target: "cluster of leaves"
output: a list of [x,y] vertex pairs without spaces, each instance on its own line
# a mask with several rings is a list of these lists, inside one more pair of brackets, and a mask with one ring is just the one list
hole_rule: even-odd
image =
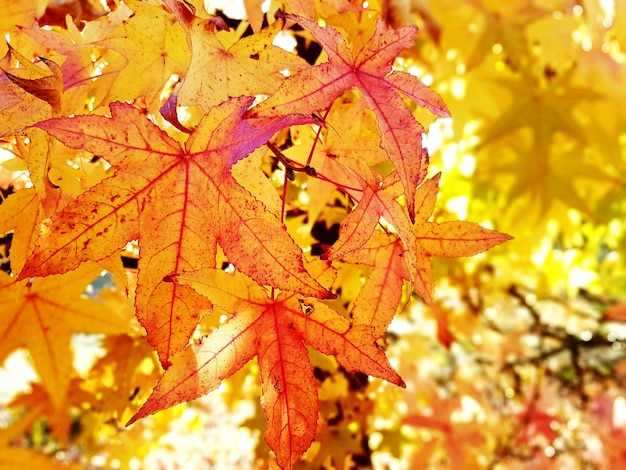
[[[0,435],[1,465],[77,463],[114,461],[125,468],[149,455],[146,433],[166,433],[180,408],[141,417],[210,392],[229,376],[225,402],[257,400],[256,412],[242,425],[264,431],[268,446],[257,445],[257,465],[308,468],[384,465],[395,457],[422,466],[465,468],[595,464],[614,467],[623,461],[624,403],[624,273],[624,181],[623,94],[626,41],[620,2],[554,0],[549,6],[523,0],[496,4],[483,0],[352,2],[337,0],[271,3],[263,16],[260,2],[246,2],[246,22],[208,13],[201,1],[156,0],[154,1],[3,2],[1,25],[11,44],[1,46],[0,133],[7,158],[2,157],[0,221],[6,272],[0,288],[0,361],[20,347],[28,352],[40,381],[10,403],[14,418]],[[95,362],[80,368],[69,341],[77,332],[102,334]],[[431,257],[469,256],[510,237],[455,218],[483,221],[517,238],[472,260],[436,260],[434,277]],[[288,38],[295,44],[296,54],[275,46]],[[429,157],[421,138],[430,123]],[[57,455],[53,460],[26,448]],[[434,85],[437,94],[414,76]]]
[[[408,282],[425,301],[431,302],[434,287],[430,257],[471,256],[511,238],[470,222],[432,222],[440,176],[427,179],[428,155],[421,141],[424,130],[405,103],[406,97],[440,117],[449,115],[442,99],[415,76],[392,68],[399,54],[415,45],[417,27],[392,28],[360,5],[331,6],[325,17],[353,26],[340,30],[317,25],[315,10],[297,8],[311,17],[275,12],[266,28],[242,34],[199,6],[172,0],[152,3],[127,0],[76,26],[67,15],[65,28],[46,29],[35,23],[13,28],[4,60],[2,130],[8,149],[29,173],[29,182],[8,196],[1,206],[0,231],[11,232],[10,271],[2,280],[3,357],[20,346],[28,349],[55,418],[54,430],[62,444],[67,437],[67,400],[90,400],[73,389],[70,345],[72,332],[133,335],[128,311],[80,297],[102,268],[114,274],[134,299],[135,314],[165,371],[145,404],[128,422],[207,394],[256,356],[261,380],[266,440],[281,468],[292,468],[315,439],[319,408],[316,382],[307,347],[335,357],[347,371],[366,373],[404,387],[401,377],[391,368],[379,343],[401,303],[403,282]],[[317,222],[313,215],[294,224],[288,193],[292,180],[302,193],[325,204],[334,189],[347,200],[336,241],[313,254],[310,245],[296,243],[297,227]],[[272,44],[287,22],[299,24],[321,47],[326,58],[315,66]],[[327,302],[341,292],[336,283],[341,263],[372,267],[348,313]],[[316,130],[307,157],[287,156],[282,151],[308,129]],[[138,250],[137,270],[130,285],[120,252],[131,242]],[[279,194],[262,166],[272,152],[271,163],[284,174]],[[368,134],[364,152],[340,151]],[[340,130],[331,124],[351,117],[354,112],[370,122],[352,121]],[[321,180],[327,187],[318,191],[306,190],[308,180]],[[102,360],[116,366],[117,342]],[[71,174],[80,161],[93,169]],[[117,387],[126,388],[128,377],[115,377]],[[307,182],[296,181],[296,172],[305,175]],[[119,403],[106,403],[120,414]],[[118,341],[134,344],[126,335]]]

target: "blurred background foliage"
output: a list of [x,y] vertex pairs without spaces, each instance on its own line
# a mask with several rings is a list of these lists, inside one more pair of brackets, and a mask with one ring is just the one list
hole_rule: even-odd
[[[436,220],[468,219],[513,235],[516,239],[471,259],[435,259],[436,301],[428,307],[407,292],[405,309],[396,316],[387,336],[387,355],[408,386],[404,389],[343,370],[333,360],[311,351],[322,400],[316,441],[297,467],[301,469],[336,468],[422,469],[527,468],[619,468],[626,460],[626,278],[625,274],[626,74],[626,2],[619,0],[422,0],[381,2],[373,0],[366,6],[395,26],[416,23],[421,32],[414,49],[404,53],[395,66],[419,76],[443,96],[453,118],[436,120],[417,107],[414,114],[427,125],[432,174],[443,172]],[[150,416],[125,430],[122,425],[145,399],[160,373],[156,357],[138,332],[114,336],[73,335],[74,373],[63,404],[53,403],[30,367],[28,350],[18,349],[7,354],[0,374],[0,468],[118,468],[122,469],[157,468],[273,468],[273,460],[261,438],[264,424],[253,362],[204,399]],[[287,193],[289,226],[298,242],[314,251],[337,238],[338,223],[351,206],[345,195],[327,190],[327,199],[312,198],[306,175],[298,175]],[[4,2],[0,26],[12,43],[34,51],[38,48],[16,34],[15,25],[28,26],[33,17],[56,28],[64,26],[67,13],[77,22],[94,20],[117,7],[87,0]],[[107,273],[90,287],[92,297],[132,312],[132,300],[126,297],[127,284]],[[341,295],[333,306],[348,313],[368,270],[345,266],[337,282]],[[107,174],[101,161],[84,160],[63,171],[80,173],[81,187],[63,189],[75,196]],[[3,158],[0,180],[3,198],[26,183],[15,159]],[[286,153],[296,160],[299,146],[308,151],[311,142],[307,129],[292,130],[281,137],[294,145]],[[316,3],[318,15],[335,28],[356,20],[356,12],[336,16],[323,1]],[[361,121],[360,138],[376,138],[376,127],[369,112],[357,107],[351,110]],[[206,11],[224,10],[233,19],[244,18],[243,3],[209,3]],[[263,157],[268,176],[280,187],[282,176],[268,155]],[[12,233],[1,238],[5,266]],[[309,59],[320,60],[317,50],[309,44]],[[329,136],[325,145],[341,145]],[[126,274],[132,280],[132,261]]]

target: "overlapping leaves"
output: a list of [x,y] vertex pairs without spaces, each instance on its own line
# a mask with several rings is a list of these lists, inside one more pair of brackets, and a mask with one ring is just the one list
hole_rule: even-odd
[[84,116],[46,121],[38,125],[71,147],[82,148],[103,156],[118,169],[116,173],[83,195],[47,222],[48,229],[41,234],[35,251],[22,272],[22,277],[65,272],[90,259],[101,260],[118,251],[133,239],[138,239],[141,252],[136,302],[138,319],[147,329],[148,339],[158,352],[164,365],[168,365],[172,355],[184,347],[200,318],[210,307],[208,300],[185,287],[162,282],[163,277],[173,272],[192,270],[214,265],[218,244],[237,267],[262,283],[324,297],[328,293],[304,270],[300,250],[282,228],[281,223],[233,179],[229,171],[230,165],[260,145],[285,125],[306,122],[301,116],[241,121],[240,117],[252,101],[247,97],[226,102],[208,113],[186,143],[185,149],[152,123],[133,106],[122,104],[111,104],[111,117]]
[[[412,75],[393,70],[393,60],[416,42],[417,28],[390,29],[381,20],[371,24],[372,37],[358,41],[307,18],[284,14],[307,29],[326,51],[329,62],[312,67],[270,44],[282,25],[282,19],[255,35],[239,38],[216,32],[211,21],[198,19],[169,0],[164,8],[133,1],[109,27],[103,22],[87,24],[82,34],[89,35],[92,45],[76,47],[50,33],[72,67],[59,68],[45,60],[55,77],[53,104],[24,86],[14,90],[16,111],[35,96],[43,110],[31,132],[47,133],[68,147],[92,154],[112,164],[112,174],[42,221],[34,248],[35,226],[45,215],[39,205],[46,197],[48,157],[55,149],[51,138],[42,152],[32,152],[39,169],[34,189],[11,197],[5,207],[28,207],[29,230],[16,230],[16,283],[7,283],[31,309],[14,308],[26,321],[39,316],[34,288],[61,278],[36,279],[75,270],[88,261],[110,262],[127,243],[137,239],[139,250],[135,311],[166,371],[146,403],[131,421],[210,392],[254,357],[258,357],[267,425],[266,440],[283,468],[292,468],[314,439],[319,405],[307,346],[336,357],[345,369],[366,373],[403,386],[378,344],[400,303],[405,280],[428,302],[434,289],[431,256],[470,256],[510,238],[467,222],[432,222],[439,177],[427,181],[428,157],[421,140],[424,129],[404,103],[404,96],[441,117],[449,113],[438,95]],[[262,203],[272,186],[263,184],[249,191],[241,185],[266,177],[253,164],[245,167],[253,175],[235,177],[230,171],[237,162],[250,163],[249,155],[287,127],[321,123],[314,113],[328,112],[337,97],[355,88],[374,115],[379,134],[369,128],[362,146],[376,148],[359,153],[350,143],[362,136],[360,125],[336,125],[337,137],[328,152],[316,154],[317,170],[304,164],[299,169],[330,184],[337,176],[351,185],[337,184],[357,205],[341,222],[339,239],[326,253],[324,258],[369,266],[372,270],[355,301],[350,320],[323,301],[336,295],[330,289],[335,272],[329,261],[306,260],[302,248],[290,237],[280,216]],[[101,90],[82,83],[98,104],[112,100],[142,98],[153,112],[171,73],[184,76],[177,102],[185,106],[199,105],[205,114],[190,135],[160,128],[140,108],[121,102],[109,103],[110,117],[90,114],[41,120],[62,114],[72,101],[62,100],[69,85],[66,70],[89,70],[88,57],[93,46],[105,49],[107,73],[94,80]],[[227,313],[223,323],[192,345],[188,341],[202,318],[214,309]],[[47,363],[32,333],[25,345],[37,353],[38,369]],[[0,210],[0,230],[15,230],[16,220]],[[60,323],[44,328],[44,342],[54,348],[45,331],[63,328],[63,340],[74,330]],[[371,120],[362,106],[342,106],[340,113],[352,112]],[[53,399],[60,404],[68,383],[55,387]],[[223,252],[233,273],[217,269]],[[381,162],[394,170],[383,175],[372,168]],[[267,100],[252,108],[257,93],[271,94]],[[75,283],[63,306],[78,296]],[[155,84],[136,78],[144,73],[155,77]],[[67,369],[67,358],[59,361],[61,374]],[[295,74],[283,80],[283,66]],[[27,121],[6,131],[17,132]],[[5,349],[23,345],[6,342]],[[283,165],[295,164],[283,156]]]

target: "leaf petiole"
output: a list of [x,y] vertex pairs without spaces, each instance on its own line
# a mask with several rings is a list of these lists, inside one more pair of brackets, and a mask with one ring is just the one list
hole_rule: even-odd
[[309,165],[303,165],[290,159],[283,154],[277,146],[270,142],[265,143],[279,161],[286,167],[286,180],[293,181],[295,178],[295,172],[303,172],[309,176],[328,182],[342,189],[357,191],[362,191],[362,188],[351,187],[334,181],[321,174],[313,167]]

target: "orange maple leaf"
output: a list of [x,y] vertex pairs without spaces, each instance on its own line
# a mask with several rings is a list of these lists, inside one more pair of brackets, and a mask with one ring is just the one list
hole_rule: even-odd
[[[368,177],[367,167],[361,165],[361,176],[367,176],[362,181],[364,192],[356,207],[341,223],[339,240],[324,254],[327,259],[342,259],[355,262],[369,264],[374,254],[366,254],[372,247],[365,245],[371,238],[381,217],[385,218],[392,226],[403,246],[402,259],[408,271],[399,270],[396,265],[393,269],[393,273],[409,274],[415,290],[425,302],[432,303],[434,285],[430,257],[459,257],[472,256],[511,239],[509,235],[485,228],[475,223],[466,221],[452,221],[439,223],[428,220],[432,215],[435,206],[440,175],[425,181],[417,188],[414,201],[415,213],[415,221],[412,225],[405,211],[395,200],[398,195],[393,189],[393,173],[384,181],[371,170]],[[376,249],[385,251],[391,248],[385,243],[379,245]]]
[[356,88],[362,93],[368,105],[376,115],[382,138],[382,146],[397,170],[406,194],[409,213],[413,217],[413,202],[416,188],[426,176],[428,161],[427,153],[422,147],[421,137],[424,129],[406,106],[399,94],[409,97],[438,116],[447,117],[449,113],[441,98],[416,77],[403,72],[392,71],[392,63],[399,53],[414,46],[417,30],[416,26],[409,26],[395,30],[388,28],[381,19],[376,24],[376,31],[355,55],[346,44],[346,39],[337,31],[329,27],[323,28],[312,20],[288,14],[283,16],[299,23],[310,31],[328,55],[328,62],[302,71],[283,81],[278,91],[267,100],[248,112],[248,116],[272,116],[296,113],[308,114],[328,108],[336,98],[349,89]]
[[406,209],[396,202],[401,193],[397,172],[393,172],[384,179],[378,172],[371,170],[365,161],[344,157],[337,160],[349,169],[354,178],[359,181],[362,188],[361,195],[352,191],[349,193],[357,200],[357,206],[342,220],[339,238],[324,256],[328,258],[340,258],[345,254],[357,250],[369,240],[381,218],[383,218],[394,227],[409,250],[414,246],[410,220],[407,215]]
[[467,221],[448,221],[439,223],[428,220],[432,215],[435,206],[439,185],[440,173],[430,179],[423,182],[416,192],[415,201],[416,214],[413,231],[417,247],[415,253],[408,253],[407,260],[413,258],[412,263],[416,270],[416,276],[414,280],[414,288],[425,301],[431,303],[434,287],[430,257],[448,257],[448,258],[473,256],[490,248],[513,238],[509,235],[485,228],[475,223]]
[[64,272],[75,268],[82,262],[106,258],[134,239],[139,239],[140,253],[136,299],[137,317],[146,329],[149,343],[156,349],[163,364],[167,367],[170,357],[185,346],[203,311],[211,308],[208,300],[186,286],[161,282],[166,274],[214,266],[218,243],[231,262],[260,283],[313,296],[327,297],[331,295],[308,274],[303,264],[301,250],[285,231],[281,221],[235,181],[230,172],[231,165],[264,143],[279,129],[293,124],[310,122],[309,118],[299,116],[241,121],[241,116],[254,99],[245,97],[228,101],[210,111],[187,140],[184,148],[130,104],[115,103],[110,106],[112,117],[84,116],[48,120],[37,125],[71,148],[82,148],[103,157],[118,169],[116,173],[82,195],[45,224],[32,255],[21,274],[22,278]]
[[24,128],[44,119],[51,117],[60,110],[61,102],[62,82],[58,66],[53,62],[49,60],[42,61],[47,70],[31,62],[13,48],[9,48],[6,58],[12,57],[20,62],[24,68],[4,70],[0,77],[0,136],[15,135]]
[[46,102],[51,106],[53,115],[58,115],[61,109],[61,99],[63,92],[63,82],[61,72],[61,68],[53,61],[44,57],[40,57],[41,63],[45,65],[48,70],[43,69],[37,64],[32,63],[25,57],[9,46],[10,53],[20,62],[24,68],[10,70],[5,72],[7,78],[25,91]]
[[373,333],[375,337],[381,337],[385,334],[387,327],[395,315],[402,299],[404,281],[412,279],[404,259],[405,248],[399,238],[380,231],[375,231],[366,245],[357,251],[346,254],[341,258],[346,262],[371,266],[372,270],[354,302],[351,317],[354,324],[366,324],[375,326]]
[[369,325],[355,325],[319,300],[291,292],[271,293],[240,272],[229,273],[216,269],[205,269],[191,273],[173,274],[167,279],[177,283],[189,285],[209,298],[215,304],[234,316],[196,343],[174,356],[171,367],[164,373],[149,399],[131,420],[129,424],[143,417],[182,402],[197,398],[217,388],[223,379],[229,377],[254,357],[258,355],[263,397],[263,409],[267,419],[265,439],[271,449],[276,453],[278,464],[283,468],[291,468],[315,438],[319,406],[315,379],[305,343],[325,354],[334,355],[348,371],[359,371],[382,378],[397,385],[404,386],[404,382],[390,366],[383,351],[378,348],[372,334],[374,327]]

